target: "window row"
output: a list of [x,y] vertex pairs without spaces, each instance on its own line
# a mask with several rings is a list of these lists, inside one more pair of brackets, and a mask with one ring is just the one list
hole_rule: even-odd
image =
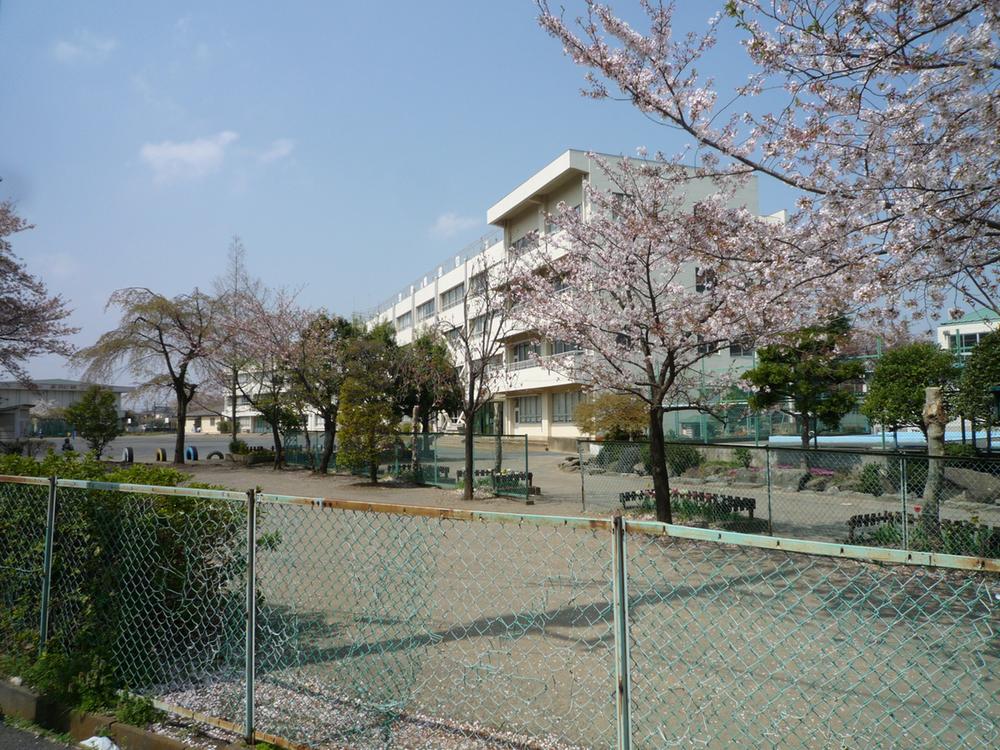
[[582,398],[582,391],[569,391],[546,395],[525,396],[514,399],[514,422],[520,424],[533,424],[542,422],[542,398],[551,398],[551,420],[555,423],[570,423],[574,421],[575,412]]

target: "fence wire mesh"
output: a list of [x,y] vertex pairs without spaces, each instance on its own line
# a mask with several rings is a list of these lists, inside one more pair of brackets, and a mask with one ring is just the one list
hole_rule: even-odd
[[531,738],[546,738],[553,747],[611,747],[614,734],[609,532],[547,524],[515,524],[362,512],[284,502],[263,494],[260,538],[268,540],[257,556],[259,601],[257,653],[258,725],[262,730],[308,744],[358,747],[481,748],[520,747]]
[[1000,687],[1000,656],[996,648],[997,579],[968,572],[896,566],[632,533],[628,533],[632,725],[634,747],[930,747],[951,748],[996,747],[1000,742],[997,695]]
[[[966,457],[932,457],[912,454],[672,443],[665,446],[675,523],[787,537],[987,557],[1000,557],[1000,458]],[[583,507],[589,512],[605,513],[617,510],[649,515],[654,511],[648,443],[594,443],[581,440],[578,459],[583,485]]]
[[[757,746],[992,748],[998,746],[1000,561],[826,544],[642,522],[376,506],[367,503],[220,492],[58,480],[54,526],[45,527],[48,483],[24,484],[0,479],[1,627],[23,639],[0,641],[0,671],[23,649],[37,653],[46,532],[54,529],[48,649],[68,654],[95,653],[109,665],[119,686],[181,708],[253,730],[293,746],[371,748],[635,748]],[[619,690],[630,711],[615,713]]]
[[0,483],[0,608],[5,614],[0,620],[0,659],[10,660],[14,665],[37,655],[42,601],[43,571],[49,489],[48,480],[38,479],[28,483]]

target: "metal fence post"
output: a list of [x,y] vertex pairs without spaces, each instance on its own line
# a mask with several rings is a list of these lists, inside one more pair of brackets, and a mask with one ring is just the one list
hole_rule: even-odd
[[630,750],[631,746],[629,636],[626,538],[622,516],[618,510],[613,518],[613,601],[616,683],[616,703],[617,747],[621,750]]
[[57,480],[56,476],[50,476],[49,483],[46,524],[45,531],[39,629],[39,650],[40,654],[44,651],[47,640],[51,586],[51,577],[56,513],[57,491]]
[[[578,466],[581,482],[581,500],[582,512],[586,512],[586,503],[584,470],[583,451],[584,442],[577,440],[578,454]],[[588,455],[589,453],[589,443],[588,445]]]
[[900,495],[902,515],[901,516],[903,549],[909,549],[909,532],[907,506],[908,490],[907,483],[908,479],[907,474],[907,462],[905,456],[900,456]]
[[250,748],[254,745],[255,663],[256,608],[255,573],[256,523],[256,492],[252,489],[247,492],[247,566],[246,609],[245,678],[246,682],[244,731],[246,742]]
[[765,470],[767,494],[768,528],[768,533],[773,536],[772,507],[772,485],[770,459],[770,450],[769,446],[765,446]]
[[527,478],[529,470],[528,440],[528,436],[524,435],[524,454],[525,462],[524,466],[525,480],[525,496],[526,502],[530,502],[530,489]]

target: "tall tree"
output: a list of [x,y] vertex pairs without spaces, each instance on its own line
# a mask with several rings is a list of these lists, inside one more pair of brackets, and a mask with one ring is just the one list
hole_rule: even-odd
[[340,446],[338,456],[338,465],[342,454],[346,465],[367,466],[371,482],[377,482],[379,461],[382,454],[393,446],[397,438],[399,415],[399,349],[395,343],[392,325],[386,322],[350,339],[346,350],[347,374],[340,391]]
[[[587,188],[584,213],[564,206],[548,221],[561,229],[539,239],[536,249],[525,254],[521,273],[514,286],[522,303],[515,308],[524,324],[546,338],[574,342],[582,351],[547,359],[549,369],[563,370],[595,389],[634,397],[645,404],[657,519],[672,522],[663,425],[665,412],[692,410],[715,410],[721,394],[736,380],[736,373],[715,373],[706,362],[724,345],[790,327],[800,313],[809,309],[807,284],[798,287],[796,301],[782,305],[771,304],[782,291],[771,281],[775,266],[782,266],[784,246],[772,240],[782,227],[753,217],[744,208],[731,208],[739,181],[714,182],[702,171],[649,161],[625,160],[616,165],[599,162],[612,186],[608,192]],[[704,196],[706,186],[710,194],[696,203],[691,201],[692,187]]]
[[843,358],[839,346],[849,337],[850,323],[847,318],[839,317],[823,324],[807,327],[788,337],[787,342],[758,348],[756,366],[743,374],[743,378],[752,388],[749,399],[750,408],[757,410],[776,408],[798,419],[803,448],[809,449],[811,431],[818,432],[818,422],[822,421],[828,428],[836,428],[843,417],[856,406],[857,399],[853,391],[842,387],[864,377],[864,365],[861,361]]
[[219,324],[215,331],[216,343],[213,356],[208,363],[208,370],[217,388],[225,391],[229,402],[229,412],[227,416],[232,440],[236,441],[239,428],[237,414],[240,374],[249,364],[249,353],[244,341],[245,322],[252,314],[256,301],[265,294],[262,282],[249,274],[246,262],[246,250],[239,235],[232,237],[227,254],[227,261],[224,273],[214,281],[214,289],[219,305]]
[[363,326],[338,316],[333,316],[323,311],[310,314],[303,314],[301,328],[289,355],[288,366],[293,389],[298,392],[303,403],[317,414],[323,422],[324,442],[319,464],[315,469],[318,474],[327,474],[336,441],[341,389],[347,376],[351,342],[364,334]]
[[477,415],[490,401],[499,381],[503,377],[505,342],[511,320],[512,302],[511,291],[516,275],[517,262],[509,256],[504,248],[482,252],[471,264],[469,278],[461,295],[462,324],[456,327],[446,326],[441,330],[452,351],[461,372],[461,396],[459,412],[465,424],[464,467],[465,482],[462,499],[473,500],[474,452],[473,431]]
[[94,385],[86,390],[79,401],[66,408],[64,417],[87,442],[90,449],[100,459],[106,446],[122,433],[121,423],[116,406],[116,398],[113,391]]
[[[592,98],[626,97],[647,117],[677,131],[724,173],[760,173],[793,188],[800,196],[784,241],[798,248],[802,262],[830,282],[816,291],[828,299],[872,303],[884,297],[899,299],[892,291],[926,281],[932,305],[943,306],[951,289],[979,306],[1000,310],[1000,165],[997,49],[1000,44],[1000,6],[992,0],[895,0],[869,4],[854,0],[729,0],[704,28],[689,31],[675,24],[674,4],[643,0],[644,17],[632,23],[598,0],[583,0],[583,14],[574,22],[546,0],[538,0],[541,24],[587,72]],[[743,43],[750,78],[730,91],[721,90],[713,78],[713,64],[733,65],[730,45],[721,64],[711,55],[722,23],[732,24]],[[900,313],[896,304],[874,306],[883,316]],[[916,305],[913,294],[901,298]]]
[[430,431],[430,419],[438,412],[458,412],[462,403],[462,383],[458,369],[454,363],[446,341],[435,331],[425,331],[400,351],[401,408],[409,415],[416,408],[421,428],[425,433]]
[[145,288],[127,288],[114,291],[106,307],[120,310],[120,319],[117,327],[103,334],[96,343],[77,352],[73,360],[84,369],[84,377],[96,381],[108,381],[119,368],[123,368],[139,381],[139,390],[155,391],[168,390],[175,396],[177,407],[177,424],[174,454],[174,463],[184,464],[185,425],[187,408],[199,387],[198,370],[212,354],[216,341],[214,330],[217,324],[218,306],[216,300],[196,289],[191,293],[169,298]]
[[890,350],[879,358],[872,374],[861,410],[862,414],[894,432],[903,427],[911,426],[918,427],[926,438],[928,428],[923,417],[927,387],[945,387],[954,382],[958,374],[954,354],[929,342],[912,342]]
[[24,365],[30,358],[44,354],[55,354],[66,356],[72,355],[72,348],[65,338],[79,330],[64,323],[71,313],[60,295],[50,295],[44,283],[29,272],[22,261],[13,253],[11,243],[7,238],[32,226],[18,216],[12,203],[0,200],[0,373],[7,372],[23,383],[31,383]]
[[280,469],[284,462],[283,437],[284,431],[300,429],[302,417],[294,408],[295,395],[290,392],[292,383],[290,367],[296,346],[297,322],[301,313],[295,304],[294,295],[286,290],[262,292],[259,297],[245,299],[245,314],[234,326],[232,336],[241,343],[246,359],[240,370],[237,385],[239,393],[254,410],[258,411],[270,427],[274,446],[274,469]]

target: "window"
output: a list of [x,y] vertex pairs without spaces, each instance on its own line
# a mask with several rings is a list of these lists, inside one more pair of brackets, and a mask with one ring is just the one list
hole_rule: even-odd
[[754,345],[749,341],[744,339],[740,340],[732,341],[729,346],[729,355],[732,357],[737,357],[752,356],[754,351]]
[[463,282],[449,289],[440,295],[440,308],[442,311],[458,305],[463,301],[465,288]]
[[562,423],[568,423],[574,420],[575,411],[582,398],[582,391],[573,391],[569,392],[552,394],[553,404],[553,422]]
[[395,327],[398,332],[412,326],[412,312],[409,311],[396,318]]
[[529,396],[515,399],[515,422],[524,424],[527,423],[541,423],[541,398],[538,396]]
[[480,294],[486,291],[487,287],[487,273],[484,270],[470,277],[469,282],[470,290],[472,294]]
[[713,354],[718,351],[719,347],[718,341],[705,341],[701,335],[697,335],[697,340],[698,344],[697,348],[699,353],[705,355]]
[[539,353],[540,348],[537,342],[523,342],[516,345],[513,350],[513,357],[515,362],[522,362],[536,357]]
[[627,200],[629,196],[625,193],[619,192],[612,192],[611,197],[611,216],[613,221],[618,221],[628,214],[628,205]]
[[435,300],[432,299],[416,307],[416,312],[417,322],[422,321],[434,315],[435,311]]
[[485,331],[486,315],[480,315],[471,319],[469,323],[469,328],[472,335],[480,335]]
[[714,270],[695,268],[696,280],[695,286],[696,292],[704,292],[711,289],[715,281],[716,275]]
[[557,233],[562,228],[556,219],[558,214],[548,214],[546,217],[545,228],[545,234],[550,235]]
[[457,347],[460,345],[461,335],[461,329],[456,327],[448,331],[444,334],[444,338],[449,345],[453,347]]
[[526,251],[532,243],[532,239],[530,235],[526,235],[513,242],[511,245],[511,251],[516,254],[520,254]]
[[968,333],[964,334],[947,334],[947,340],[949,349],[960,354],[965,355],[969,354],[974,347],[978,345],[981,337],[986,334],[976,333]]
[[580,346],[574,342],[555,340],[552,345],[553,354],[561,354],[569,352],[580,351]]

